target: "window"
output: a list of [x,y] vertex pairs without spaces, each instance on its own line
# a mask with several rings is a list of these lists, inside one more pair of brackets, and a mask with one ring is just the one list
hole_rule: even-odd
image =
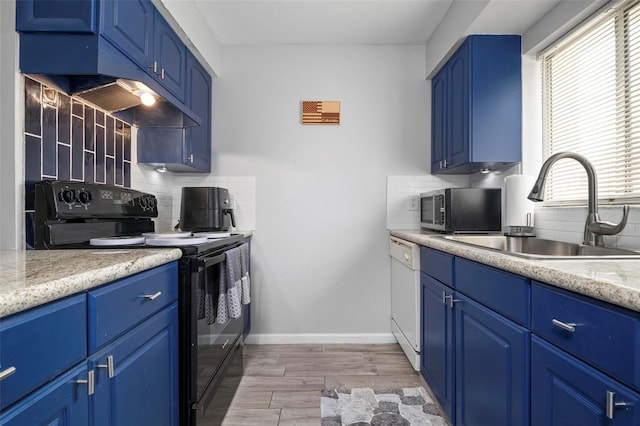
[[[557,152],[573,151],[584,155],[595,167],[598,179],[598,194],[601,202],[629,202],[631,198],[640,201],[640,0],[625,2],[584,26],[543,54],[541,59],[542,75],[543,135],[544,159]],[[562,160],[553,166],[546,188],[546,200],[551,204],[583,204],[587,197],[586,173],[576,161]]]

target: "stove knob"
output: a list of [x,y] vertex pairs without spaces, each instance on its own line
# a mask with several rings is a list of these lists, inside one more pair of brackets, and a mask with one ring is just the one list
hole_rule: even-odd
[[78,199],[80,202],[81,203],[85,205],[89,204],[92,198],[90,193],[83,189],[83,190],[80,191],[78,195]]
[[60,199],[67,204],[72,204],[75,200],[75,193],[73,190],[66,188],[67,189],[63,189],[60,193]]

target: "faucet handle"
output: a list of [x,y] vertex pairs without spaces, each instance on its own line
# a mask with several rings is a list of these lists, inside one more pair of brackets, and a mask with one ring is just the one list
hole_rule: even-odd
[[602,221],[595,221],[589,224],[588,228],[592,233],[600,235],[614,235],[619,233],[623,230],[626,225],[628,217],[629,211],[629,205],[623,205],[623,216],[620,222],[616,224],[610,222]]

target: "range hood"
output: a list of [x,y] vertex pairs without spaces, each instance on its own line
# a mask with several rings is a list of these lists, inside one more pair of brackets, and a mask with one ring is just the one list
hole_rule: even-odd
[[[20,72],[34,76],[71,95],[82,99],[133,125],[144,127],[187,127],[199,125],[202,119],[179,99],[161,85],[105,39],[95,34],[56,34],[22,33],[20,37]],[[151,95],[157,102],[151,106],[143,105],[140,96],[143,92]]]

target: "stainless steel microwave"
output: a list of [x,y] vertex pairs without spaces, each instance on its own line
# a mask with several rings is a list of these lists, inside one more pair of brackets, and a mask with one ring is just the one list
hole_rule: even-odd
[[501,189],[489,188],[450,188],[427,192],[420,194],[420,205],[421,227],[427,229],[448,233],[496,233],[501,232]]

